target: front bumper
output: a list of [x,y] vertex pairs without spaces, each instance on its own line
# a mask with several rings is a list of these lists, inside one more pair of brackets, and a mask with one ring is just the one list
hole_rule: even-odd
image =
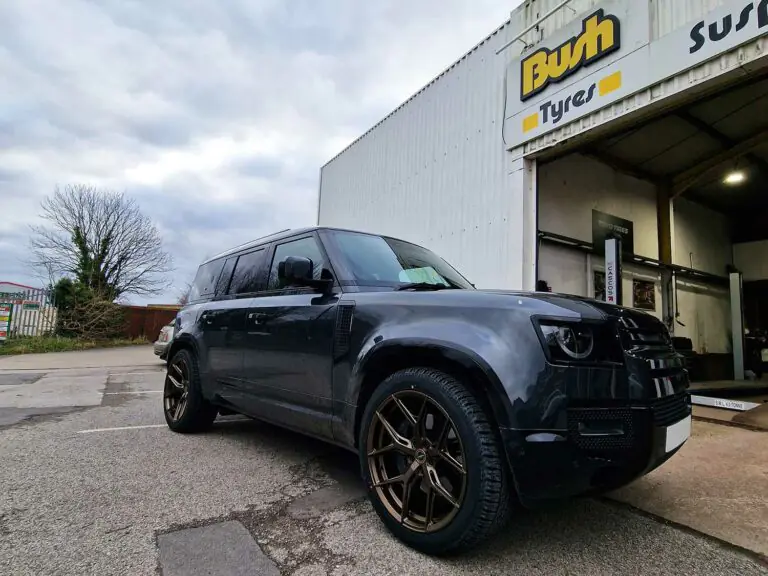
[[502,435],[519,497],[525,506],[536,507],[550,501],[574,496],[599,494],[619,488],[648,473],[662,464],[679,450],[690,434],[691,413],[690,396],[686,391],[661,398],[643,405],[632,405],[592,408],[570,408],[566,410],[567,430],[545,432],[502,429]]
[[162,342],[156,341],[153,345],[154,354],[162,359],[164,359],[167,353],[168,347],[169,349],[170,342]]

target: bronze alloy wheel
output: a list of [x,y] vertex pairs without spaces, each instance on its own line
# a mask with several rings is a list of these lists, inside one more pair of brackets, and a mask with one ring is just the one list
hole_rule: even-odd
[[461,508],[467,488],[467,473],[464,448],[454,423],[437,401],[422,392],[411,390],[397,392],[387,397],[376,409],[367,437],[367,462],[373,488],[389,513],[403,526],[418,533],[433,533],[449,525]]
[[189,366],[184,356],[178,355],[168,367],[164,388],[164,409],[168,418],[174,422],[178,422],[185,412],[188,400],[190,383],[190,371]]

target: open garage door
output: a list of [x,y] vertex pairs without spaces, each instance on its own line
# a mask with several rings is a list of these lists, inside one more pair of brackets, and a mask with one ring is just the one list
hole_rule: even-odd
[[693,387],[706,395],[730,399],[728,407],[740,410],[755,407],[768,391],[768,344],[764,338],[768,330],[768,75],[759,75],[721,88],[621,131],[606,132],[598,139],[538,160],[538,284],[546,283],[552,291],[604,298],[604,241],[607,234],[622,238],[623,264],[621,280],[623,304],[655,314],[669,326],[679,350],[687,356]]

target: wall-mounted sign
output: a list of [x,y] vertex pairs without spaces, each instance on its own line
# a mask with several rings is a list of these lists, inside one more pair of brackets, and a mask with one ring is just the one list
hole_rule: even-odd
[[585,67],[618,50],[621,44],[620,20],[614,15],[606,15],[602,8],[582,20],[582,27],[580,32],[552,50],[543,46],[521,60],[521,73],[520,100],[526,101],[544,90],[551,84],[559,83]]
[[628,256],[632,256],[634,252],[633,225],[632,221],[620,218],[597,210],[592,210],[592,241],[594,251],[599,254],[604,254],[605,241],[612,237],[621,239],[622,253]]
[[637,279],[633,279],[633,307],[639,309],[649,311],[656,311],[656,287],[655,282]]
[[[768,0],[753,1],[731,0],[708,14],[650,42],[651,23],[648,0],[619,0],[602,3],[599,11],[591,11],[586,18],[577,20],[546,39],[543,47],[513,63],[508,69],[504,140],[509,148],[513,148],[594,112],[745,44],[768,32]],[[615,30],[614,39],[610,38],[609,27]]]
[[10,324],[13,307],[13,304],[7,303],[0,303],[0,341],[4,341],[8,338],[8,334],[10,330]]
[[620,245],[622,241],[617,238],[612,238],[604,241],[605,259],[605,301],[610,304],[618,305],[622,305],[622,286],[621,255],[622,249]]

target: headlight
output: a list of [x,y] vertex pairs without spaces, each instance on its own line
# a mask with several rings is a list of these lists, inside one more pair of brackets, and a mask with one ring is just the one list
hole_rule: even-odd
[[537,325],[549,360],[554,363],[622,363],[623,357],[617,334],[610,325],[602,323],[564,321],[555,320],[540,320]]

